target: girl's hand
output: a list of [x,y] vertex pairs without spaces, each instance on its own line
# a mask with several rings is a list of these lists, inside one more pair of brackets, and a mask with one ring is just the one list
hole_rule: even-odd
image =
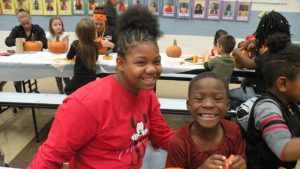
[[246,169],[246,161],[239,155],[234,155],[234,156],[229,162],[230,169]]
[[197,169],[222,169],[225,164],[226,157],[222,155],[214,154],[216,155],[213,155],[206,159],[206,161]]

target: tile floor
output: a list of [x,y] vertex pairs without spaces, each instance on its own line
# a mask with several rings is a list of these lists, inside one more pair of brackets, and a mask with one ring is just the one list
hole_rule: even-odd
[[[0,114],[0,147],[5,155],[5,162],[8,163],[34,138],[34,133],[32,121],[31,111],[29,108],[25,108],[20,110],[15,114],[10,109]],[[157,92],[159,97],[167,97],[182,98],[186,98],[188,82],[162,81],[158,82]],[[172,128],[176,129],[180,127],[186,123],[192,120],[190,115],[164,115],[167,122]],[[54,78],[47,78],[43,79],[38,79],[38,87],[40,92],[45,93],[58,93],[58,92]],[[50,119],[54,117],[55,110],[51,109],[36,109],[37,120],[38,124],[38,128],[41,129]],[[15,91],[12,82],[8,82],[4,87],[4,91]]]

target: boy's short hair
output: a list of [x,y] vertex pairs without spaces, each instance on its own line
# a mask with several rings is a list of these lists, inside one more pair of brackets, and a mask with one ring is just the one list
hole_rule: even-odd
[[277,79],[281,76],[283,76],[290,80],[295,80],[296,76],[300,71],[300,47],[294,44],[290,43],[290,41],[288,35],[279,33],[276,33],[276,34],[269,36],[266,41],[267,45],[269,48],[269,52],[263,55],[257,57],[261,57],[265,58],[264,60],[263,73],[266,84],[269,88],[273,87]]
[[196,82],[203,79],[207,78],[211,78],[221,81],[223,84],[224,85],[227,96],[229,97],[229,87],[228,83],[224,78],[217,74],[213,72],[204,72],[199,74],[193,78],[192,79],[189,84],[188,91],[188,99],[190,96],[192,91],[191,91],[193,86],[195,83]]
[[236,44],[235,38],[233,36],[229,35],[224,35],[220,37],[217,41],[219,45],[223,47],[224,51],[226,54],[230,54],[233,50]]

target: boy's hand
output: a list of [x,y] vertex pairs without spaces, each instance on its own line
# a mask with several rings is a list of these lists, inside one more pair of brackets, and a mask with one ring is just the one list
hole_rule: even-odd
[[222,169],[225,164],[226,157],[222,155],[214,154],[216,155],[213,155],[206,159],[206,161],[197,169]]
[[246,169],[246,161],[239,155],[234,155],[229,161],[228,159],[229,167],[231,169]]

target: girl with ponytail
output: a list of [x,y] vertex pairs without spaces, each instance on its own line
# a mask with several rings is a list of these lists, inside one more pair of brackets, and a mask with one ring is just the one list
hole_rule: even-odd
[[[153,90],[154,86],[162,71],[161,62],[157,40],[161,34],[158,23],[157,18],[147,9],[140,6],[136,6],[127,10],[120,18],[118,24],[118,55],[116,59],[117,65],[116,74],[107,76],[101,79],[90,83],[79,89],[65,99],[63,104],[59,107],[57,113],[47,140],[40,148],[29,167],[30,168],[61,168],[64,162],[69,162],[69,168],[120,168],[141,169],[147,145],[149,141],[158,146],[163,148],[167,148],[169,139],[173,135],[173,131],[168,127],[162,116],[158,99]],[[166,159],[160,159],[156,161],[163,161]],[[165,168],[163,166],[153,168]]]

